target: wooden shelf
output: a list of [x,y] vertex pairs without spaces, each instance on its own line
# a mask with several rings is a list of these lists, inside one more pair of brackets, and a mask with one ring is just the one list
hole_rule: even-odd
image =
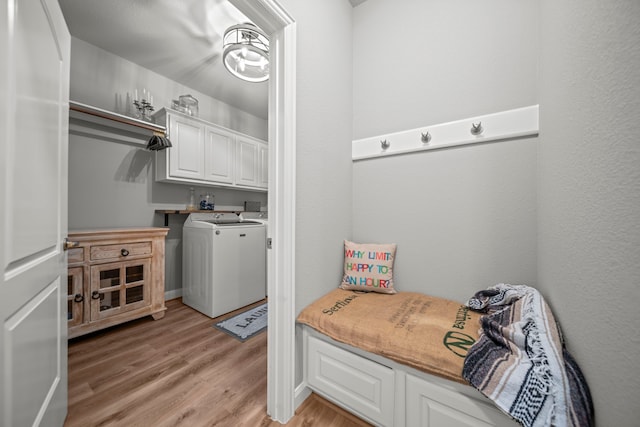
[[[109,138],[115,138],[124,142],[132,143],[146,146],[148,138],[153,135],[166,136],[166,127],[157,124],[137,119],[85,104],[69,100],[70,118],[70,130],[83,133],[88,133]],[[119,130],[118,135],[112,132],[113,129]]]
[[70,111],[87,114],[95,117],[102,122],[107,120],[126,125],[140,128],[146,130],[160,133],[164,135],[166,131],[166,127],[157,124],[137,119],[85,104],[69,100]]
[[183,214],[187,215],[193,213],[234,213],[238,214],[243,211],[239,210],[236,211],[232,210],[180,210],[170,209],[168,210],[155,210],[155,212],[164,215],[164,227],[168,226],[168,221],[169,215],[176,214]]

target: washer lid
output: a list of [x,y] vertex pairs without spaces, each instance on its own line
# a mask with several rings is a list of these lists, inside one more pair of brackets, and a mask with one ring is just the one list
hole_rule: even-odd
[[216,212],[206,213],[198,212],[196,213],[192,213],[188,218],[187,222],[205,222],[214,224],[218,224],[238,222],[240,220],[237,214],[228,212]]
[[223,223],[211,221],[211,223],[215,224],[216,227],[227,227],[242,226],[240,227],[253,226],[262,225],[262,223],[255,221],[239,221],[239,220],[235,222],[221,222]]

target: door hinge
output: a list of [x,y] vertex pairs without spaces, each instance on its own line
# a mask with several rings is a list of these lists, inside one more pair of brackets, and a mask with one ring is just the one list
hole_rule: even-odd
[[272,238],[267,238],[267,249],[272,249]]

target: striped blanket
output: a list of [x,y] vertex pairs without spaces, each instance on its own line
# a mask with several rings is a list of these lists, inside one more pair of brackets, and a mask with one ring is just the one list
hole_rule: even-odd
[[487,290],[479,292],[466,303],[469,308],[487,313],[481,320],[480,338],[471,348],[465,360],[463,371],[463,377],[490,399],[502,410],[527,427],[555,426],[590,427],[594,425],[593,406],[588,386],[577,364],[565,348],[560,330],[550,309],[538,291],[528,286],[500,284]]

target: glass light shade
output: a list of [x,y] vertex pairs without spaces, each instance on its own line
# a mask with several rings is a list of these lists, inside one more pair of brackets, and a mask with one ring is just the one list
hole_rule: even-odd
[[252,24],[248,23],[231,26],[225,33],[223,39],[223,62],[226,68],[234,75],[243,80],[251,82],[261,82],[266,81],[269,77],[269,41],[264,33]]

